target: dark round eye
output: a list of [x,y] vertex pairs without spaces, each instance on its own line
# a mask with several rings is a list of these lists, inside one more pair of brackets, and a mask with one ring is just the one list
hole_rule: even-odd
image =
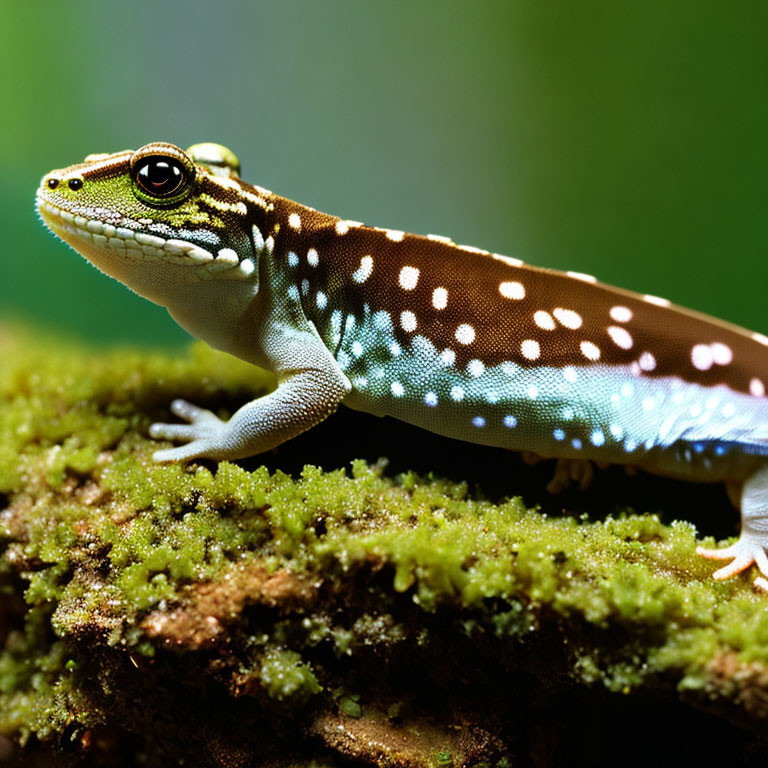
[[143,191],[155,198],[166,198],[176,195],[183,189],[187,182],[187,178],[183,167],[175,158],[165,157],[148,157],[140,160],[134,168],[135,181]]
[[76,191],[80,190],[83,186],[83,180],[78,178],[73,178],[68,181],[68,185],[71,190]]
[[47,186],[51,189],[55,189],[58,185],[59,184],[59,180],[55,178],[49,178],[47,182]]

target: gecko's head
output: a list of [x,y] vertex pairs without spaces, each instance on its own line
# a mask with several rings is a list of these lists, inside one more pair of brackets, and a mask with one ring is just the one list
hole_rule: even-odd
[[166,287],[171,284],[188,284],[204,280],[253,279],[258,253],[252,237],[253,224],[271,209],[270,192],[244,184],[239,178],[239,163],[232,152],[216,144],[198,144],[185,152],[170,143],[151,143],[138,150],[105,155],[89,155],[84,162],[45,174],[36,195],[37,210],[45,224],[101,271],[107,273],[153,301],[164,303]]

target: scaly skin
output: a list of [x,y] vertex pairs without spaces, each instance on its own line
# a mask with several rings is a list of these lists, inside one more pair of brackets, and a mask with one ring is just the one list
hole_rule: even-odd
[[435,236],[424,237],[364,225],[318,212],[240,180],[238,161],[229,150],[214,144],[196,145],[185,152],[170,144],[152,143],[135,152],[89,156],[84,162],[44,176],[37,194],[38,211],[48,227],[102,271],[163,307],[188,331],[209,344],[276,373],[279,385],[275,392],[245,405],[227,422],[182,400],[170,407],[185,423],[152,425],[151,436],[181,443],[155,452],[156,461],[243,458],[269,449],[324,420],[339,404],[380,415],[390,415],[444,435],[559,459],[556,489],[572,478],[590,479],[584,460],[630,464],[652,472],[698,481],[725,481],[741,489],[742,533],[736,545],[723,550],[698,550],[706,557],[732,560],[713,576],[724,579],[754,564],[768,577],[768,399],[768,338],[651,297],[609,287],[584,274],[550,271]]

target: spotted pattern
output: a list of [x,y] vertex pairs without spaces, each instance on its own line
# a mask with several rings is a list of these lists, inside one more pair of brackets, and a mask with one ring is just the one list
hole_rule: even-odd
[[[275,267],[273,292],[283,300],[286,317],[308,318],[352,384],[348,404],[378,413],[388,413],[437,431],[478,442],[536,450],[545,455],[605,457],[680,471],[699,466],[713,476],[726,472],[735,445],[745,455],[768,454],[768,338],[674,306],[667,299],[612,288],[581,272],[562,273],[530,266],[515,258],[460,245],[443,236],[418,237],[399,230],[375,228],[323,214],[232,178],[218,178],[202,170],[197,181],[200,193],[183,211],[163,213],[162,221],[139,215],[96,215],[95,203],[80,202],[65,211],[67,224],[97,245],[175,261],[216,279],[247,280],[257,288],[263,265]],[[125,168],[130,152],[55,172],[57,180],[82,179],[87,194],[92,176]]]

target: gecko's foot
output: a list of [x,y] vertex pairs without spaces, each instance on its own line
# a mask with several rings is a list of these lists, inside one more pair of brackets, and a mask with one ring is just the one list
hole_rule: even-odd
[[173,414],[191,423],[185,424],[154,423],[150,426],[149,433],[152,438],[187,442],[187,444],[173,448],[160,450],[153,453],[153,460],[157,462],[180,461],[201,457],[217,458],[217,454],[221,447],[223,435],[226,429],[226,424],[210,411],[198,407],[184,400],[178,399],[172,402],[170,407]]
[[[731,563],[713,573],[713,578],[717,580],[723,580],[731,577],[743,571],[755,563],[764,577],[768,577],[768,557],[762,544],[748,536],[742,535],[734,545],[721,549],[709,549],[697,546],[696,553],[706,558],[722,560],[731,559]],[[768,581],[758,576],[754,584],[761,588],[768,587]]]
[[[594,469],[593,462],[582,459],[568,459],[562,458],[556,460],[555,470],[552,480],[547,484],[546,489],[549,493],[556,495],[565,491],[575,482],[580,491],[585,491],[590,487],[594,478]],[[530,466],[534,466],[542,462],[551,460],[549,458],[530,451],[522,451],[521,455],[523,462]]]
[[556,463],[555,472],[553,477],[546,487],[548,492],[555,495],[567,490],[575,482],[580,491],[585,491],[590,487],[594,478],[594,467],[591,461],[580,459],[558,459]]

